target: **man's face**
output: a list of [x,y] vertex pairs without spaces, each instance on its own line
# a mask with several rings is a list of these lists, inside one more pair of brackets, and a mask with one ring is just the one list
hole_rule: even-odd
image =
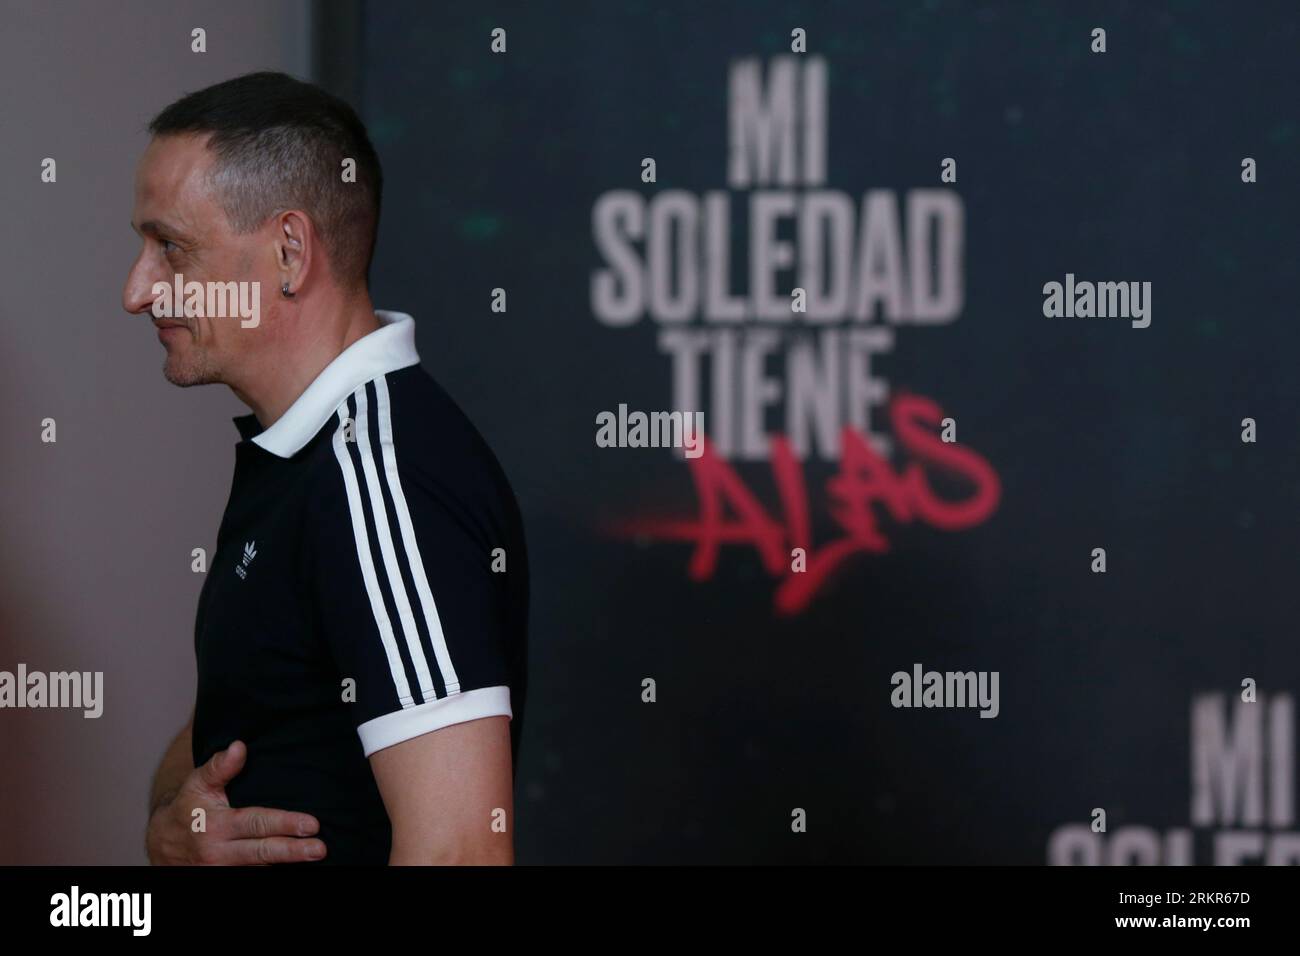
[[226,316],[186,316],[184,295],[178,302],[173,295],[170,313],[154,318],[155,282],[174,287],[178,272],[182,283],[235,282],[261,281],[263,289],[273,286],[276,276],[274,247],[268,226],[245,235],[235,234],[210,191],[208,178],[213,157],[205,147],[206,134],[160,136],[152,141],[137,166],[132,226],[144,243],[130,272],[123,293],[123,306],[129,313],[150,315],[166,352],[164,375],[170,383],[183,386],[231,381],[243,359],[255,346],[259,328],[242,326],[237,308],[228,308]]

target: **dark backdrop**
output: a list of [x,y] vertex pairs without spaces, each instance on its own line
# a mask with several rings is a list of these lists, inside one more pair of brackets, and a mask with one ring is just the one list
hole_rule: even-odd
[[[1252,718],[1234,702],[1246,677],[1283,704],[1300,682],[1294,554],[1298,515],[1296,346],[1297,26],[1290,4],[967,4],[963,3],[361,4],[353,89],[386,168],[386,200],[373,280],[376,305],[415,314],[423,362],[470,413],[501,458],[524,508],[534,582],[528,715],[519,776],[517,835],[520,862],[1046,862],[1051,834],[1107,810],[1106,846],[1190,829],[1195,862],[1213,862],[1217,831],[1290,832],[1284,787],[1271,825],[1222,797],[1215,821],[1193,825],[1191,707],[1206,698],[1238,729]],[[650,519],[696,521],[700,507],[688,464],[663,449],[597,448],[594,416],[604,409],[672,409],[671,366],[653,319],[614,329],[593,317],[591,275],[606,265],[593,238],[593,207],[604,192],[726,191],[728,66],[787,54],[797,26],[829,78],[827,187],[859,198],[867,190],[953,189],[963,201],[963,307],[951,324],[895,326],[892,349],[871,362],[892,395],[925,395],[958,422],[958,442],[989,463],[1000,481],[996,509],[960,531],[897,518],[879,499],[870,506],[888,549],[856,553],[795,613],[780,613],[774,576],[751,544],[724,545],[707,579],[688,573],[694,546],[648,531]],[[890,674],[925,668],[1000,672],[1000,713],[892,708]],[[1080,279],[1152,282],[1152,323],[1043,317],[1044,282]],[[815,553],[843,535],[827,496],[838,461],[815,455],[803,463]],[[768,461],[729,463],[774,522],[784,519]],[[745,289],[747,190],[731,190],[735,292]],[[961,501],[972,488],[925,468],[936,493]],[[940,183],[942,158],[958,160],[958,182]],[[1089,52],[1093,27],[1107,29],[1107,53]],[[1258,161],[1258,183],[1241,182],[1242,158]],[[641,182],[642,158],[656,158],[658,182]],[[1259,441],[1242,443],[1242,418],[1257,420]],[[1107,549],[1107,573],[1090,571],[1094,547]],[[1270,749],[1268,768],[1289,775],[1291,763]],[[807,833],[791,832],[793,809],[807,811]],[[495,27],[506,30],[507,53],[489,49]],[[509,296],[505,314],[489,308],[496,287]],[[642,701],[643,679],[656,681],[657,701]],[[896,447],[894,470],[917,460]],[[873,427],[891,433],[882,408]]]

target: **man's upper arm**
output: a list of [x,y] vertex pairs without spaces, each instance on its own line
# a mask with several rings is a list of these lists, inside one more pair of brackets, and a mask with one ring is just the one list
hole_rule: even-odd
[[474,499],[463,478],[452,487],[429,473],[416,448],[408,452],[394,443],[385,400],[376,402],[375,385],[357,391],[340,414],[355,420],[351,441],[342,427],[333,433],[333,463],[317,497],[309,528],[310,576],[322,635],[340,675],[366,755],[449,725],[491,716],[511,717],[513,622],[506,576],[492,571],[492,550],[496,545],[491,500]]
[[490,826],[489,811],[509,810],[511,763],[510,735],[512,666],[518,637],[506,575],[493,572],[493,550],[508,543],[497,505],[480,482],[448,479],[449,459],[439,469],[394,442],[383,378],[356,392],[339,415],[355,422],[351,441],[342,427],[333,434],[333,464],[315,501],[308,529],[310,582],[323,638],[340,676],[365,756],[369,757],[394,824],[394,846],[409,834],[439,838],[439,848],[465,853]]
[[513,864],[513,824],[511,751],[508,719],[499,716],[461,722],[372,753],[370,762],[393,828],[391,864]]

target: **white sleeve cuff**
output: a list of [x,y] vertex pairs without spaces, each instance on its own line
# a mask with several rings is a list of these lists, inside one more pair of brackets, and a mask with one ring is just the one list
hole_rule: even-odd
[[503,685],[458,692],[437,700],[427,702],[377,717],[361,724],[358,729],[365,756],[404,741],[450,725],[490,716],[502,715],[512,719],[509,688]]

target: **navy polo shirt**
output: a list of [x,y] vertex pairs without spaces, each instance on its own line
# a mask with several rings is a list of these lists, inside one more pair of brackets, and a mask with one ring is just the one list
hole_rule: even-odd
[[511,718],[512,759],[517,760],[525,697],[528,571],[521,517],[504,473],[482,437],[442,388],[419,367],[410,315],[376,311],[382,326],[341,353],[274,424],[262,431],[253,414],[234,419],[240,433],[231,492],[198,608],[196,625],[197,695],[193,727],[193,758],[197,767],[238,738],[248,745],[247,765],[226,787],[231,807],[262,806],[310,813],[319,819],[329,864],[386,864],[392,830],[367,758],[376,751],[456,723],[499,714]]

